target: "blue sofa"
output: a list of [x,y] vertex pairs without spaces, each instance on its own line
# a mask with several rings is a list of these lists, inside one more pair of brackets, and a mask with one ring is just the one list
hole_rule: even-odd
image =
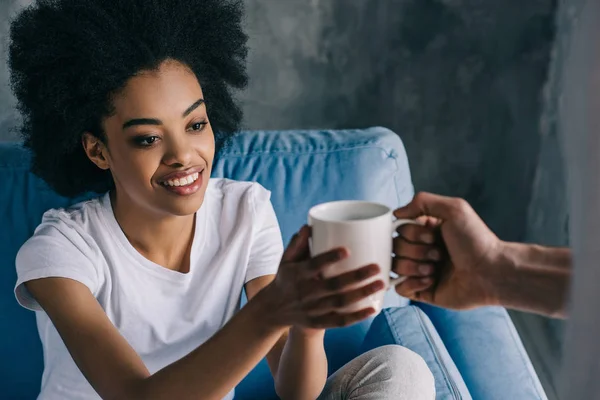
[[[414,195],[406,153],[400,138],[394,133],[382,127],[362,130],[326,131],[242,132],[217,157],[212,175],[259,182],[272,191],[272,200],[280,222],[285,243],[305,221],[307,212],[313,204],[336,199],[366,199],[380,202],[394,208],[406,204]],[[364,338],[373,320],[368,320],[348,328],[329,330],[326,336],[326,346],[332,372],[367,348],[389,339],[412,349],[423,356],[434,371],[439,398],[469,398],[468,391],[474,399],[546,399],[544,393],[508,314],[501,308],[487,308],[465,312],[455,312],[418,304],[412,304],[390,291],[385,300],[388,309],[376,319],[390,322],[370,331],[368,345]],[[50,208],[67,206],[90,196],[75,199],[63,198],[54,193],[38,178],[29,172],[29,155],[19,144],[0,144],[0,289],[0,399],[34,399],[39,390],[43,361],[34,314],[19,307],[14,299],[13,290],[15,281],[14,258],[21,244],[32,234],[44,211]],[[271,378],[264,360],[236,389],[236,399],[266,399],[274,397]],[[469,388],[459,395],[461,384]]]

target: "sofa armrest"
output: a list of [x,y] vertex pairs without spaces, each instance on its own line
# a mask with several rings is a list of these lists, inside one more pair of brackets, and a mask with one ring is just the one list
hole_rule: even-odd
[[436,328],[454,362],[458,368],[473,398],[491,400],[517,399],[522,400],[547,400],[546,395],[510,317],[505,309],[498,307],[488,307],[465,311],[452,311],[420,303],[416,303],[429,317]]

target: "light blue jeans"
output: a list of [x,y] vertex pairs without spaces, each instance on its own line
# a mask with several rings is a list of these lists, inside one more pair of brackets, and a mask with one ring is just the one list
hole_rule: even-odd
[[470,311],[456,312],[429,306],[409,306],[384,309],[373,321],[363,343],[361,352],[367,352],[372,349],[391,344],[401,345],[417,353],[425,360],[435,379],[436,399],[465,400],[469,399],[484,400],[508,399],[531,400],[547,400],[546,396],[522,344],[505,310],[501,308],[486,308]]
[[[357,324],[353,327],[329,331],[326,343],[331,375],[323,395],[333,396],[324,399],[348,399],[353,392],[351,388],[361,386],[351,379],[357,368],[362,368],[362,375],[370,375],[372,383],[377,380],[376,374],[370,372],[378,362],[364,363],[370,359],[379,360],[380,353],[370,351],[389,345],[399,345],[411,350],[422,358],[434,377],[436,400],[504,400],[508,399],[529,400],[547,400],[545,394],[513,325],[504,309],[495,307],[459,312],[428,306],[412,304],[405,306],[384,309],[374,320]],[[236,400],[264,399],[276,399],[271,376],[264,359],[242,384],[248,386],[237,392]],[[403,369],[402,360],[395,359],[387,363],[396,367],[385,369],[398,371],[392,375],[397,378]],[[266,382],[259,386],[255,382]]]

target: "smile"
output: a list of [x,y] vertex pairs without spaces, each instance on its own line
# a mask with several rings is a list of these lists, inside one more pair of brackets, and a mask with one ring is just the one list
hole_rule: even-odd
[[186,176],[175,179],[171,179],[160,183],[164,186],[173,187],[182,187],[191,185],[199,178],[199,174],[200,173],[196,172]]

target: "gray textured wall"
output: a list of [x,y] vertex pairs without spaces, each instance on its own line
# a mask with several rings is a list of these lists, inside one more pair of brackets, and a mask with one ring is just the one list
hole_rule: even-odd
[[[382,125],[397,131],[406,143],[417,189],[467,197],[500,236],[508,239],[522,239],[526,233],[528,210],[541,142],[539,123],[542,87],[546,78],[553,32],[554,0],[310,0],[247,0],[248,30],[251,36],[250,87],[244,94],[247,128],[274,129],[301,128],[349,128]],[[6,129],[17,121],[6,82],[6,66],[0,62],[0,140],[16,139]],[[5,16],[29,0],[3,0],[0,6],[0,15]],[[6,22],[0,26],[3,44],[6,40]]]
[[[552,242],[561,242],[555,235],[564,227],[563,198],[555,192],[555,181],[562,179],[560,165],[553,164],[557,149],[552,117],[545,117],[544,129],[540,130],[541,90],[546,79],[553,33],[554,0],[496,0],[311,0],[247,0],[248,28],[251,38],[250,72],[251,86],[244,94],[247,128],[266,129],[311,128],[347,128],[384,125],[399,133],[407,146],[417,189],[467,197],[500,236],[509,239],[531,238]],[[0,140],[17,140],[9,129],[18,122],[8,86],[6,64],[0,61]],[[6,51],[7,19],[29,0],[5,0],[0,3],[0,37],[3,59]],[[555,202],[544,202],[548,194],[555,198]]]
[[307,1],[247,0],[252,47],[250,72],[253,79],[249,90],[245,93],[247,125],[252,128],[332,127],[336,128],[384,125],[398,132],[406,144],[417,189],[467,197],[500,236],[509,239],[525,238],[529,202],[540,149],[540,131],[541,91],[547,76],[553,32],[555,2],[551,0],[384,0],[320,0]]

